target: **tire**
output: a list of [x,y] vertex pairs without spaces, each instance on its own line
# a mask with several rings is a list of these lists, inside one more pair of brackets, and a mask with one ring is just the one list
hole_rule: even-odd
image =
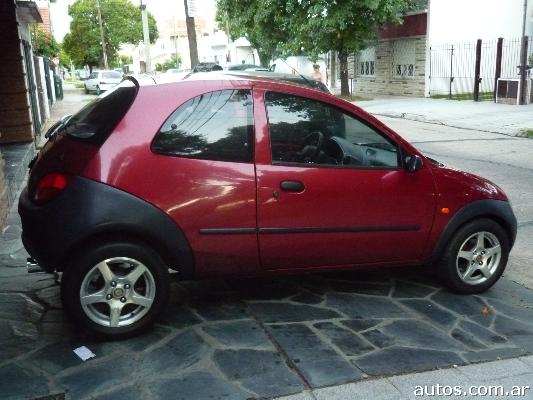
[[457,231],[448,244],[437,266],[439,275],[444,283],[451,291],[462,294],[473,294],[480,293],[490,288],[500,278],[507,264],[510,248],[508,235],[501,225],[490,219],[479,219],[467,223]]
[[97,86],[96,89],[96,95],[100,95],[101,94],[101,90],[99,86]]
[[90,93],[87,87],[85,85],[85,94],[89,94]]
[[[65,311],[80,326],[108,338],[125,338],[141,333],[152,324],[165,308],[168,298],[169,286],[168,269],[155,251],[143,245],[132,243],[106,243],[88,248],[75,259],[72,265],[65,266],[61,284],[61,297]],[[85,300],[82,305],[82,296]]]

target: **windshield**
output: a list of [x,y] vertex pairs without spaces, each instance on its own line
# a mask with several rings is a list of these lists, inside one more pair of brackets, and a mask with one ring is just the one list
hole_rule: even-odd
[[72,137],[97,143],[103,143],[108,136],[125,114],[133,102],[137,92],[137,87],[130,81],[126,80],[92,101],[70,118],[63,129],[66,134]]
[[111,72],[103,72],[102,75],[103,79],[120,79],[122,78],[122,74],[118,72],[114,71],[109,71]]

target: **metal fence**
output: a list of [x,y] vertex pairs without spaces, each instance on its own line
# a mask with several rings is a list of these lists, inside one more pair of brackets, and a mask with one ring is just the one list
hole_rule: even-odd
[[[523,41],[518,38],[514,39],[480,40],[468,42],[432,45],[429,50],[429,93],[431,97],[439,98],[488,100],[494,100],[498,78],[516,79],[520,78],[520,58]],[[531,40],[526,41],[528,58],[533,57],[533,44]]]

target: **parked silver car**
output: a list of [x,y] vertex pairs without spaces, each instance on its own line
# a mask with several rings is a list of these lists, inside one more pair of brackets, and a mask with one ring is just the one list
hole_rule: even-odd
[[123,76],[120,72],[109,70],[104,70],[102,71],[93,71],[85,82],[84,84],[86,93],[94,91],[98,95],[102,92],[110,89],[121,82]]

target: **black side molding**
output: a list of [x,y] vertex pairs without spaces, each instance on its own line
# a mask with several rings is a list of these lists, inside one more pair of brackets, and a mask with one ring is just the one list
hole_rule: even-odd
[[192,252],[184,234],[178,225],[165,213],[155,206],[133,195],[113,187],[81,177],[75,177],[62,194],[49,203],[39,206],[30,201],[26,188],[21,195],[19,202],[19,209],[23,230],[23,241],[29,253],[47,270],[61,269],[69,264],[68,259],[84,244],[104,236],[119,240],[135,239],[146,243],[159,253],[168,266],[179,271],[182,278],[189,279],[194,278],[194,264]]
[[517,221],[509,202],[505,201],[487,199],[473,202],[467,205],[457,212],[448,223],[442,233],[428,261],[430,263],[436,262],[444,250],[448,242],[459,228],[466,223],[477,218],[491,218],[499,222],[508,233],[511,249],[514,244],[517,232]]

